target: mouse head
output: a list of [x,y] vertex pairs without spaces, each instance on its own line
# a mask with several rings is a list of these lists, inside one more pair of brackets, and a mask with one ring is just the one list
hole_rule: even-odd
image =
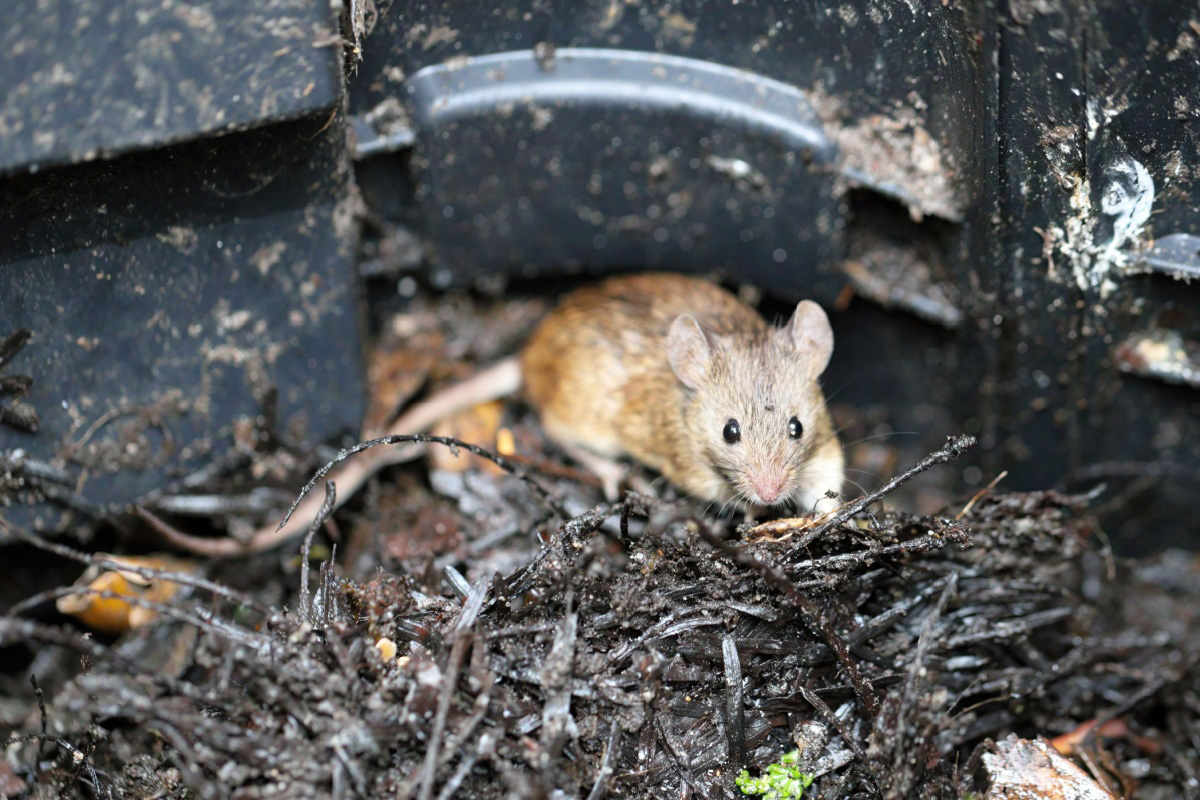
[[691,314],[676,317],[668,335],[668,358],[675,375],[689,391],[684,423],[686,433],[697,445],[696,458],[712,468],[711,480],[724,482],[724,491],[699,493],[717,494],[757,506],[772,506],[796,501],[805,512],[829,489],[840,493],[843,477],[841,448],[835,436],[818,381],[832,355],[833,335],[827,315],[815,302],[801,301],[785,327],[760,334],[717,334],[704,328]]

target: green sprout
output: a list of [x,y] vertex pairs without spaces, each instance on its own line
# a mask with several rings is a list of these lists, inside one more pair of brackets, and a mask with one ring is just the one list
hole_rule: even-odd
[[802,797],[804,790],[812,784],[814,776],[803,772],[796,766],[799,756],[799,750],[794,750],[783,755],[778,762],[768,766],[763,777],[753,779],[744,768],[734,781],[737,786],[745,795],[765,795],[764,800],[795,800]]

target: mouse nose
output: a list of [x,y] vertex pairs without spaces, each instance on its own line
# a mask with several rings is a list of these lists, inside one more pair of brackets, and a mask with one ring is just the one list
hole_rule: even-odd
[[769,505],[775,502],[779,497],[783,488],[784,481],[782,476],[767,476],[755,481],[755,491],[760,502],[765,505]]

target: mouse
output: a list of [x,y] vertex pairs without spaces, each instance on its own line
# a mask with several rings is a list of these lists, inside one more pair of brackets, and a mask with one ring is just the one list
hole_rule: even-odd
[[841,493],[844,476],[843,456],[819,381],[832,356],[833,334],[828,317],[816,302],[800,301],[786,325],[776,329],[726,289],[702,278],[666,272],[615,277],[571,293],[538,324],[520,353],[524,400],[535,409],[547,434],[574,456],[585,451],[610,460],[628,456],[659,472],[685,494],[717,503],[764,508],[793,504],[807,512],[830,492]]
[[[822,510],[835,504],[827,493],[840,494],[844,480],[844,455],[819,382],[832,357],[834,337],[826,312],[812,300],[799,301],[786,325],[775,327],[729,291],[706,278],[663,272],[620,275],[570,292],[535,327],[520,352],[410,407],[384,431],[367,431],[367,435],[423,433],[443,419],[479,404],[516,394],[536,411],[549,438],[599,476],[609,498],[614,500],[622,471],[617,459],[629,457],[659,472],[683,493],[709,502],[759,511],[791,505],[801,511]],[[337,483],[339,500],[350,497],[379,467],[411,458],[414,448],[374,449],[345,462],[328,476]],[[302,532],[323,503],[315,493],[305,499],[282,529],[259,530],[250,543],[264,548]]]

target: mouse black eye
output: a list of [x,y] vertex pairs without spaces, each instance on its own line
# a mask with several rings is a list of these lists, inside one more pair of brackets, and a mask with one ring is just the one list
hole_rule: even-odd
[[725,441],[729,444],[734,444],[740,441],[741,435],[741,431],[740,424],[735,419],[729,419],[725,425],[722,432]]
[[803,433],[803,426],[800,422],[797,417],[793,416],[788,423],[788,434],[791,439],[799,439]]

